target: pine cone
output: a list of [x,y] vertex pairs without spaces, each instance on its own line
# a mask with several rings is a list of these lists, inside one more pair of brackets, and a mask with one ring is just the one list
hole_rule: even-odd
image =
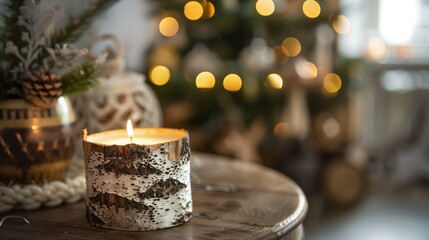
[[46,107],[52,104],[62,95],[63,91],[62,91],[60,78],[56,75],[52,73],[43,71],[34,73],[33,72],[29,72],[24,76],[23,81],[23,93],[26,100],[35,106],[40,107]]

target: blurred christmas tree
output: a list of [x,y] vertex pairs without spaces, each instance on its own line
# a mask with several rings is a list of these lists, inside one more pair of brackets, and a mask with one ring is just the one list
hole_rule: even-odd
[[[250,0],[189,1],[167,0],[154,2],[157,7],[154,15],[159,25],[159,37],[147,54],[148,64],[146,68],[148,77],[159,97],[164,108],[166,126],[185,127],[191,131],[194,149],[214,152],[241,158],[250,161],[261,161],[263,155],[263,163],[270,165],[276,151],[283,139],[297,139],[304,142],[313,134],[310,125],[318,120],[318,113],[344,97],[347,80],[344,61],[332,61],[336,56],[336,36],[346,32],[350,26],[348,20],[340,14],[338,0],[317,1],[313,0]],[[334,134],[339,120],[332,122],[331,115],[322,115],[322,121],[329,129],[329,134]],[[313,114],[313,108],[317,113]]]

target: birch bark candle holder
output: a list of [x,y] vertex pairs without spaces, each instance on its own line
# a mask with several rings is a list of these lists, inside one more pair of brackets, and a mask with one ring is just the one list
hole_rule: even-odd
[[88,135],[86,129],[83,132],[83,140],[87,186],[86,207],[87,217],[90,224],[99,227],[121,230],[138,231],[161,229],[179,225],[190,220],[192,213],[192,201],[190,179],[190,157],[189,136],[186,130],[160,128],[138,128],[130,131],[122,130],[114,130]]

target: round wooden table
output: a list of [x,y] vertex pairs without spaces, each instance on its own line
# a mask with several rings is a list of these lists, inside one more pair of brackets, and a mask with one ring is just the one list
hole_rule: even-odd
[[303,233],[302,223],[307,210],[307,201],[301,190],[295,183],[285,176],[263,166],[242,162],[212,155],[194,153],[192,159],[192,176],[193,216],[190,222],[176,227],[156,231],[136,232],[118,231],[93,227],[88,224],[85,215],[85,205],[84,201],[55,208],[46,208],[33,211],[18,211],[2,214],[0,218],[9,215],[23,216],[29,220],[29,225],[20,219],[12,218],[4,222],[0,229],[0,239],[29,239],[33,238],[42,239],[181,239],[303,239]]

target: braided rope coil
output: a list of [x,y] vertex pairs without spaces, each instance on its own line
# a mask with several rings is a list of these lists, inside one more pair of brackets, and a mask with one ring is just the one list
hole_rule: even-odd
[[71,162],[64,181],[55,181],[47,182],[41,185],[31,184],[24,185],[20,184],[14,184],[6,186],[4,185],[0,185],[0,212],[7,212],[13,210],[33,210],[42,207],[55,207],[61,205],[59,204],[68,203],[67,204],[76,202],[82,199],[86,193],[86,182],[84,170],[84,164],[82,159],[76,158],[71,161]]

